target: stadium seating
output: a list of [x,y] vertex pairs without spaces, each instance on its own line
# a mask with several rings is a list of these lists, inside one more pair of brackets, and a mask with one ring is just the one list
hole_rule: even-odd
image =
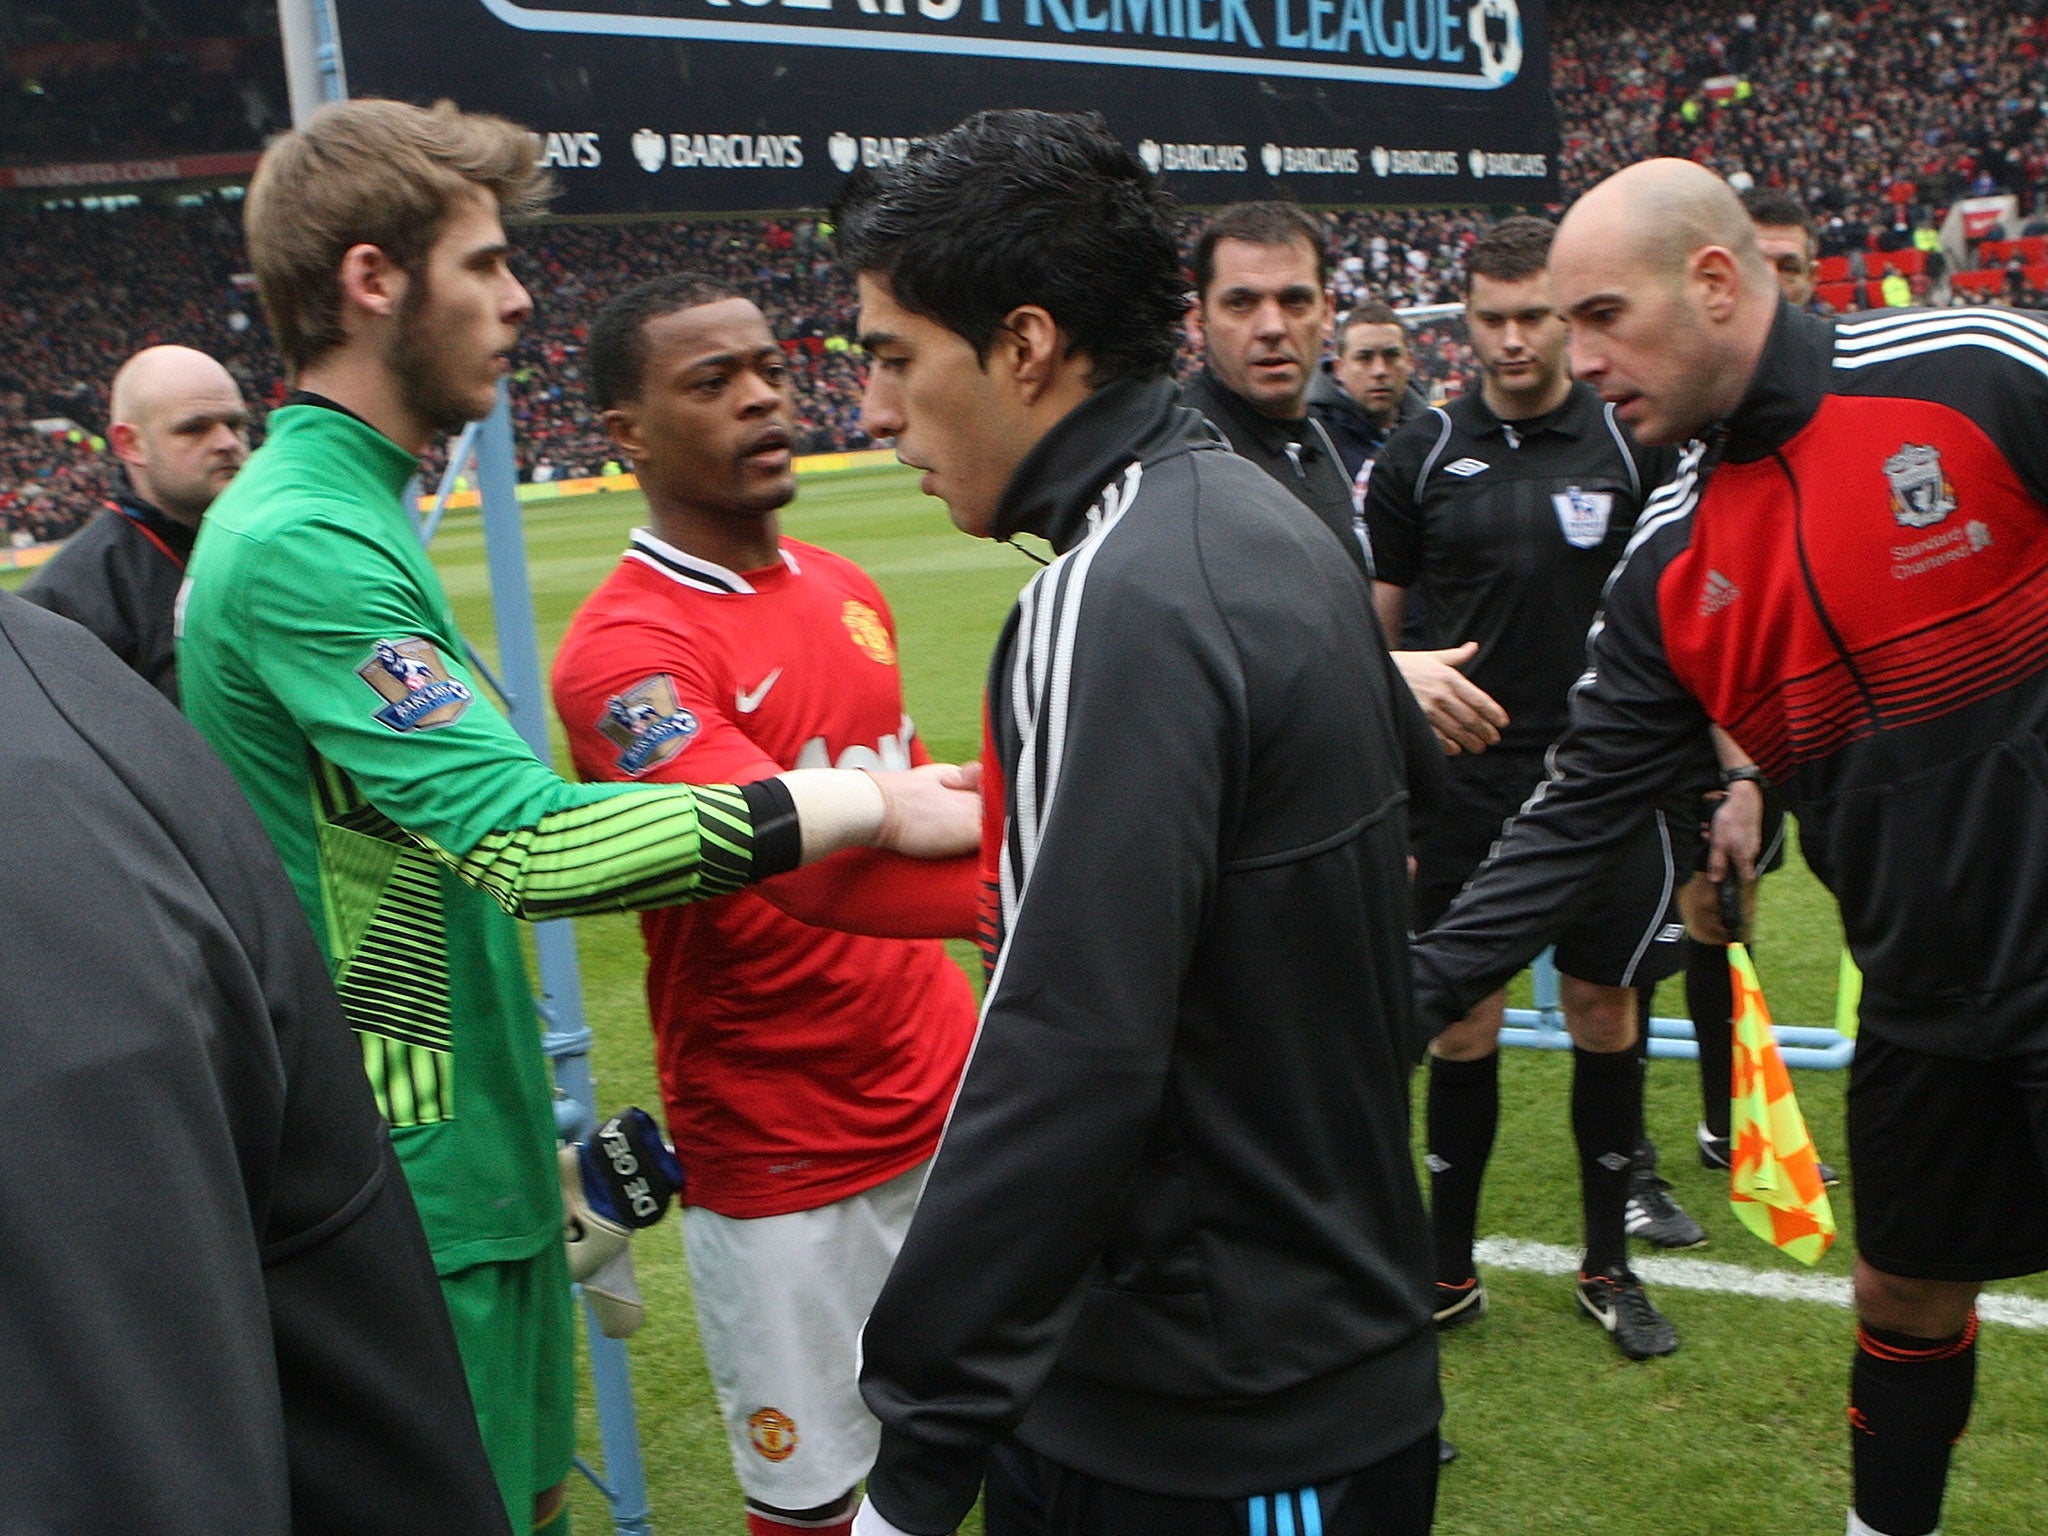
[[1978,258],[1983,267],[2005,266],[2016,254],[2025,265],[2033,266],[2048,263],[2048,238],[2030,236],[2013,239],[1983,241],[1978,248]]
[[1859,308],[1859,284],[1850,280],[1816,284],[1815,296],[1818,301],[1832,311],[1838,313],[1846,312]]
[[[1821,223],[1818,299],[1839,312],[1882,304],[1876,281],[1889,269],[1906,274],[1922,302],[1929,283],[1921,250],[1876,251],[1882,233],[1937,224],[1947,201],[1966,192],[2009,190],[2033,213],[2048,205],[2048,117],[2025,84],[2048,57],[2048,18],[1998,0],[1891,0],[1867,7],[1744,7],[1735,0],[1556,0],[1554,88],[1564,129],[1558,169],[1568,195],[1645,153],[1680,154],[1803,195]],[[148,208],[112,213],[0,210],[0,519],[0,543],[60,536],[92,513],[107,488],[107,457],[66,436],[32,431],[29,422],[58,417],[102,433],[107,379],[124,356],[154,341],[181,341],[222,357],[260,411],[282,397],[281,375],[260,312],[234,280],[248,268],[232,203],[185,209]],[[801,403],[801,451],[862,447],[853,294],[813,224],[801,220],[528,228],[515,234],[521,273],[537,297],[536,317],[517,354],[513,394],[522,474],[566,478],[594,471],[612,453],[584,400],[579,363],[586,324],[602,300],[642,277],[685,267],[704,270],[756,297],[789,350]],[[0,157],[95,158],[189,145],[254,145],[283,98],[273,55],[238,44],[232,74],[189,60],[196,112],[160,110],[188,76],[162,77],[145,113],[87,68],[70,69],[36,101],[0,104]],[[1401,306],[1453,301],[1463,293],[1463,258],[1482,215],[1385,210],[1332,216],[1333,285],[1340,307],[1376,297]],[[2048,294],[2048,238],[2026,236],[1981,247],[1986,270],[1951,275],[1956,302],[1999,302]],[[1473,361],[1452,325],[1415,333],[1419,375],[1440,390],[1467,388]],[[1746,102],[1714,104],[1702,83],[1730,73],[1752,83]],[[2017,289],[2003,268],[2017,254],[2023,266]]]
[[1967,302],[1981,302],[2003,296],[2008,286],[2006,273],[2002,270],[1975,270],[1955,273],[1950,277],[1951,287],[1958,299]]

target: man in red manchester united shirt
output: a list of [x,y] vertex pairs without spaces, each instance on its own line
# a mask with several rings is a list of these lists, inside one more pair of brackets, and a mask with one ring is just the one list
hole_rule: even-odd
[[[669,1128],[688,1178],[685,1236],[700,1326],[754,1536],[847,1532],[878,1433],[855,1383],[858,1334],[906,1229],[975,1027],[971,990],[936,938],[974,932],[977,862],[924,864],[863,849],[709,902],[643,914],[650,1004]],[[592,399],[647,495],[651,527],[635,531],[623,561],[575,616],[556,660],[552,689],[580,772],[592,779],[743,783],[797,766],[905,767],[928,760],[903,707],[892,620],[875,584],[848,560],[780,535],[778,511],[793,498],[791,390],[784,357],[758,308],[729,288],[688,274],[644,282],[609,304],[593,326],[587,358]]]

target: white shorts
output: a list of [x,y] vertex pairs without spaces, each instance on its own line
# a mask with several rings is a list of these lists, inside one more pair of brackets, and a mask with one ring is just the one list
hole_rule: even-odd
[[696,1206],[685,1210],[682,1229],[702,1341],[725,1425],[738,1481],[750,1500],[783,1510],[815,1509],[847,1492],[863,1479],[877,1454],[879,1427],[860,1397],[857,1382],[859,1335],[904,1238],[930,1166],[927,1162],[873,1188],[820,1208],[769,1217],[736,1220]]

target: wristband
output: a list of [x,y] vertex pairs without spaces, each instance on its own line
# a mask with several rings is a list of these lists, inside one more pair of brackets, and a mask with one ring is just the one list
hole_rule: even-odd
[[1761,770],[1752,763],[1721,770],[1720,779],[1722,785],[1725,789],[1739,782],[1748,782],[1757,786],[1760,792],[1768,787],[1768,780]]

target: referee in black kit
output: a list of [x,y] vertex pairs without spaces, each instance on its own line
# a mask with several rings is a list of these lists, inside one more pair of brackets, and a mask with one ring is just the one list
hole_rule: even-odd
[[[1403,668],[1439,735],[1458,744],[1446,803],[1416,820],[1416,923],[1425,931],[1449,905],[1511,817],[1545,777],[1544,751],[1566,725],[1568,690],[1584,667],[1587,630],[1645,499],[1674,466],[1670,452],[1640,448],[1589,387],[1573,383],[1565,367],[1566,323],[1551,298],[1547,264],[1553,226],[1525,215],[1504,220],[1480,236],[1468,260],[1467,330],[1483,371],[1479,389],[1413,420],[1392,437],[1369,485],[1366,514],[1376,561],[1375,597],[1386,632],[1399,633],[1408,589],[1419,584],[1429,595],[1424,645],[1442,650],[1475,641],[1477,654],[1457,668],[1425,651],[1403,656]],[[1675,825],[1660,812],[1645,822],[1589,902],[1563,921],[1556,936],[1565,1018],[1574,1045],[1571,1121],[1579,1155],[1586,1250],[1576,1300],[1631,1359],[1672,1353],[1679,1339],[1627,1265],[1624,1209],[1643,1116],[1636,988],[1676,972],[1683,960],[1675,891],[1691,865],[1692,839],[1675,846]],[[1504,997],[1496,991],[1432,1043],[1427,1108],[1439,1326],[1453,1326],[1482,1316],[1488,1303],[1472,1255],[1478,1199],[1499,1116],[1498,1044]]]

